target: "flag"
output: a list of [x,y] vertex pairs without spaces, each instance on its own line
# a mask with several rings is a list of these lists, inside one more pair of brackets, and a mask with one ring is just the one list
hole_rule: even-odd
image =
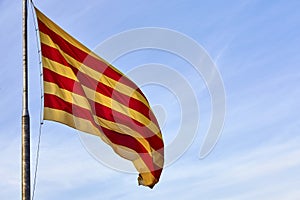
[[145,96],[135,83],[134,83],[121,72],[86,47],[53,22],[37,9],[36,10],[41,46],[43,72],[44,102],[44,119],[59,122],[66,125],[84,132],[98,136],[113,149],[115,153],[124,158],[131,161],[139,173],[138,181],[139,185],[149,186],[151,188],[158,182],[162,171],[164,160],[164,146],[161,132],[157,121]]

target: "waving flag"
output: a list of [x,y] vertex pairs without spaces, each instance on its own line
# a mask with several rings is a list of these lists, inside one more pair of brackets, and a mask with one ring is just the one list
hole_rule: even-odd
[[67,33],[38,10],[36,9],[41,45],[43,69],[44,89],[44,119],[59,122],[84,132],[99,136],[105,142],[112,147],[117,154],[126,159],[132,161],[139,174],[138,180],[139,184],[147,186],[151,188],[158,182],[162,171],[164,160],[164,146],[160,129],[157,121],[151,109],[147,100],[141,90],[129,79],[123,74],[83,45]]

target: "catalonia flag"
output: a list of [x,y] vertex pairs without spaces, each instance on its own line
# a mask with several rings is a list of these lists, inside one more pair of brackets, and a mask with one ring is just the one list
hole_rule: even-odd
[[147,100],[141,90],[129,79],[122,73],[83,45],[67,33],[38,10],[36,10],[41,46],[43,70],[44,102],[44,119],[59,122],[84,132],[98,136],[106,143],[120,156],[132,162],[139,173],[138,182],[141,185],[152,187],[158,182],[162,171],[164,160],[164,146],[161,132],[157,121],[151,109]]

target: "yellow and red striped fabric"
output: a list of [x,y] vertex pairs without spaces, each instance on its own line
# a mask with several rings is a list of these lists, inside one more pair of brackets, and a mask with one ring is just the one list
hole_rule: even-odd
[[112,147],[117,154],[126,159],[132,161],[139,174],[138,180],[139,184],[147,186],[151,188],[158,182],[162,171],[164,160],[164,146],[160,129],[157,121],[151,109],[147,100],[141,90],[130,80],[123,74],[104,60],[95,54],[63,30],[38,10],[36,9],[37,18],[40,36],[43,68],[44,90],[44,119],[59,122],[84,132],[100,136],[102,140]]

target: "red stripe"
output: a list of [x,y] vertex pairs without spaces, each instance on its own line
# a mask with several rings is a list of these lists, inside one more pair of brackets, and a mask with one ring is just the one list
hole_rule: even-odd
[[85,96],[85,94],[81,86],[78,82],[63,76],[52,71],[46,68],[43,68],[43,73],[44,81],[52,83],[54,83],[59,86],[58,87],[66,90],[79,95],[84,96]]
[[[147,127],[135,120],[121,113],[112,110],[112,109],[95,102],[89,99],[89,103],[92,109],[92,111],[96,116],[118,123],[123,124],[129,127],[139,133],[150,143],[152,147],[156,150],[163,148],[163,141],[154,133]],[[82,96],[86,98],[86,96],[81,87],[79,83],[73,80],[66,77],[60,75],[44,67],[44,80],[48,82],[52,82],[56,84],[61,88]]]
[[89,100],[92,110],[96,112],[95,115],[101,118],[103,118],[113,122],[125,125],[129,127],[142,135],[149,143],[152,148],[156,150],[163,148],[163,141],[154,133],[146,126],[135,120],[126,115],[112,109],[96,102]]
[[101,130],[104,134],[112,143],[130,148],[139,154],[149,169],[153,172],[153,176],[156,176],[155,168],[157,168],[153,162],[152,158],[142,144],[140,143],[134,138],[128,135],[121,134],[117,132],[107,129],[104,127],[97,125],[93,120],[92,113],[88,110],[83,108],[65,101],[58,97],[54,95],[49,94],[45,94],[44,99],[44,106],[50,108],[52,108],[65,111],[79,118],[85,119],[90,121],[95,127]]
[[114,99],[122,104],[135,110],[141,113],[150,120],[151,120],[155,119],[154,123],[158,126],[156,119],[153,114],[151,110],[145,104],[138,100],[134,98],[129,97],[126,95],[121,93],[106,85],[91,78],[87,75],[81,72],[66,61],[61,53],[56,49],[51,47],[44,44],[42,44],[41,47],[44,58],[45,57],[51,60],[59,63],[65,66],[70,68],[74,73],[80,82],[81,84],[106,96]]
[[[72,44],[67,41],[59,35],[47,27],[42,21],[38,20],[39,30],[41,32],[48,35],[52,40],[55,44],[59,46],[61,50],[78,61],[78,62],[83,63],[93,69],[115,80],[131,87],[135,89],[146,99],[146,98],[139,88],[137,87],[135,83],[134,83],[125,76],[112,69],[112,68],[102,61],[81,50]],[[83,46],[85,45],[80,44]]]

